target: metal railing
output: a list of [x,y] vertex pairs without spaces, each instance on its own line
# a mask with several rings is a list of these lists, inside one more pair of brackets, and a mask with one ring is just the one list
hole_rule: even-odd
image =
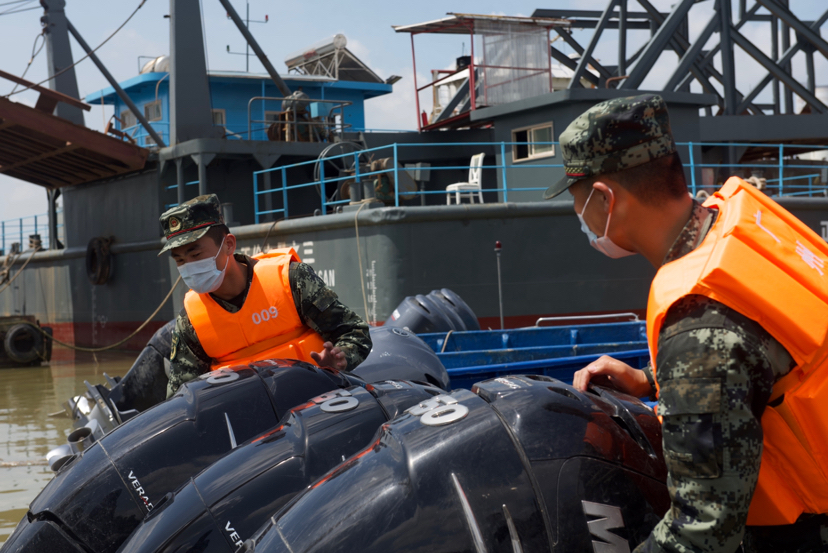
[[[48,213],[45,213],[1,221],[0,222],[0,248],[5,256],[8,252],[7,247],[16,242],[21,244],[21,251],[29,250],[29,236],[33,234],[39,234],[41,239],[41,244],[44,249],[48,249],[50,237],[49,234]],[[65,244],[65,233],[64,224],[60,222],[62,219],[62,209],[57,211],[58,217],[58,223],[57,227],[58,235],[58,239]]]
[[[494,150],[499,156],[500,163],[482,165],[482,169],[497,170],[499,187],[482,187],[482,193],[500,193],[499,201],[508,202],[510,192],[541,192],[547,189],[549,179],[543,179],[542,186],[509,186],[509,176],[513,171],[531,169],[563,169],[563,163],[538,163],[537,158],[512,162],[511,156],[514,146],[554,146],[553,155],[548,156],[549,161],[560,159],[557,148],[560,142],[500,142],[452,143],[398,143],[325,157],[324,161],[347,160],[353,167],[353,174],[342,176],[325,176],[325,164],[316,159],[253,172],[255,221],[259,224],[261,216],[281,213],[285,219],[289,218],[289,192],[310,187],[325,191],[327,184],[348,181],[359,183],[366,178],[388,175],[394,177],[394,206],[400,206],[399,172],[415,170],[400,167],[399,154],[402,148],[436,148],[479,147]],[[677,143],[679,150],[687,152],[689,161],[685,166],[690,175],[689,190],[695,196],[701,190],[712,192],[722,186],[714,173],[714,182],[704,183],[699,175],[704,169],[720,170],[747,178],[746,172],[768,175],[763,177],[766,193],[772,196],[828,196],[828,160],[821,160],[817,163],[805,163],[793,156],[785,157],[786,152],[798,148],[808,151],[820,151],[828,154],[828,146],[806,146],[774,144],[702,143]],[[716,146],[772,148],[779,157],[738,164],[696,162],[700,148]],[[319,180],[291,185],[288,180],[288,170],[319,163]],[[360,160],[367,155],[392,158],[391,168],[375,171],[361,171]],[[282,208],[260,210],[260,196],[281,194]],[[281,186],[261,190],[259,186],[260,175],[275,173],[281,177]],[[330,208],[349,203],[350,199],[329,200],[324,193],[320,193],[321,214],[326,214]],[[403,191],[405,196],[446,195],[446,189]],[[469,166],[431,166],[427,167],[430,172],[469,170]]]
[[[292,98],[256,96],[249,100],[247,108],[248,122],[247,135],[252,141],[254,132],[266,131],[274,123],[284,125],[286,132],[283,141],[292,142],[302,141],[302,137],[306,132],[307,138],[306,142],[329,142],[334,135],[341,135],[351,125],[344,122],[344,108],[350,106],[353,102],[336,100],[324,100],[305,98]],[[266,102],[270,101],[279,102],[279,110],[271,110],[278,114],[286,114],[286,120],[272,119],[253,119],[252,110],[253,103],[261,100],[263,117],[266,112],[265,107]],[[309,117],[305,119],[298,119],[296,110],[283,110],[281,104],[285,101],[289,103],[304,103]],[[320,110],[322,115],[313,116],[313,109],[322,106]],[[254,124],[263,125],[254,129]]]
[[[155,141],[141,124],[136,124],[119,130],[135,141],[138,146],[147,147],[155,146]],[[170,123],[163,121],[150,121],[150,124],[165,142],[169,142],[170,130]]]
[[[199,180],[193,180],[195,181],[184,182],[185,186],[197,185],[199,182]],[[178,203],[170,203],[165,205],[164,209],[166,210],[179,205]],[[171,185],[165,186],[165,190],[173,190],[178,188],[178,184]]]

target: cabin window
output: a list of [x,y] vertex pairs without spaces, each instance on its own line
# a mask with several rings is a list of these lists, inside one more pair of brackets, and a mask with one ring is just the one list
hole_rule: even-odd
[[161,100],[156,101],[145,104],[144,109],[144,115],[148,121],[160,121],[162,118],[162,109]]
[[224,109],[212,109],[212,119],[213,125],[218,126],[222,126],[222,127],[226,126],[226,113]]
[[512,142],[514,142],[512,149],[512,158],[514,162],[554,156],[555,152],[554,145],[550,144],[554,139],[553,123],[546,123],[546,124],[520,129],[516,129],[512,131]]
[[120,117],[122,130],[137,125],[137,119],[134,113],[130,110],[126,110],[121,112]]

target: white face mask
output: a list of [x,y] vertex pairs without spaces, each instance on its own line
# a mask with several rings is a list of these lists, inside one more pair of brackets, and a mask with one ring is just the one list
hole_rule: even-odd
[[224,238],[218,252],[214,257],[186,263],[177,267],[186,285],[195,292],[199,294],[204,294],[212,292],[218,289],[221,285],[224,279],[229,261],[229,254],[223,270],[217,270],[216,260],[224,244]]
[[595,190],[593,187],[581,212],[577,214],[579,220],[581,225],[581,230],[588,236],[590,243],[594,248],[610,258],[615,259],[637,254],[635,252],[626,250],[617,245],[609,238],[607,234],[610,223],[612,211],[612,206],[608,215],[604,236],[598,237],[595,233],[590,230],[583,217],[587,206]]

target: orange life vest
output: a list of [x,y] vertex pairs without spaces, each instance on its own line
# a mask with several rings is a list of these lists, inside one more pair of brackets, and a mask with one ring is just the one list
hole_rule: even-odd
[[703,204],[720,210],[717,219],[698,248],[683,257],[661,267],[653,280],[648,301],[647,332],[655,376],[659,332],[668,309],[683,296],[694,294],[704,295],[724,304],[758,323],[785,347],[796,363],[796,367],[776,383],[761,421],[764,434],[764,447],[758,482],[749,511],[748,525],[777,525],[793,523],[802,513],[828,513],[828,342],[828,269],[824,264],[828,256],[828,243],[779,205],[747,183],[734,177]]
[[292,247],[254,256],[258,261],[253,268],[253,275],[248,294],[241,309],[235,313],[230,313],[222,307],[208,294],[197,294],[191,290],[185,295],[184,306],[202,347],[213,360],[213,369],[242,365],[259,360],[275,358],[294,359],[314,363],[310,355],[311,351],[321,352],[324,341],[318,333],[303,324],[296,309],[289,281],[289,266],[292,261],[301,261]]

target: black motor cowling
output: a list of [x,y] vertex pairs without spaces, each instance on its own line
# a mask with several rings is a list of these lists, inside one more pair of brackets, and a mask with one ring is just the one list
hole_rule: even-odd
[[298,362],[282,361],[263,361],[240,370],[208,373],[182,386],[174,397],[129,420],[65,463],[30,506],[29,512],[3,547],[4,551],[65,553],[78,551],[113,552],[154,506],[193,475],[214,462],[241,443],[273,427],[293,407],[332,389],[349,387],[360,379]]
[[408,380],[433,385],[450,391],[449,376],[444,366],[433,350],[421,339],[411,332],[401,328],[383,326],[370,328],[370,334],[373,345],[370,355],[352,372],[369,382],[377,382],[385,380]]
[[293,496],[334,467],[369,444],[380,426],[410,407],[441,393],[439,388],[423,386],[403,381],[390,381],[325,394],[295,408],[281,421],[279,426],[237,448],[193,478],[145,519],[122,546],[119,553],[177,552],[197,550],[201,553],[232,553]]
[[634,398],[600,389],[585,394],[546,376],[513,376],[477,383],[473,393],[465,390],[435,397],[382,426],[375,441],[366,449],[347,460],[290,501],[244,547],[257,553],[364,552],[544,551],[553,552],[629,550],[643,541],[670,505],[660,444],[660,427],[651,410]]

